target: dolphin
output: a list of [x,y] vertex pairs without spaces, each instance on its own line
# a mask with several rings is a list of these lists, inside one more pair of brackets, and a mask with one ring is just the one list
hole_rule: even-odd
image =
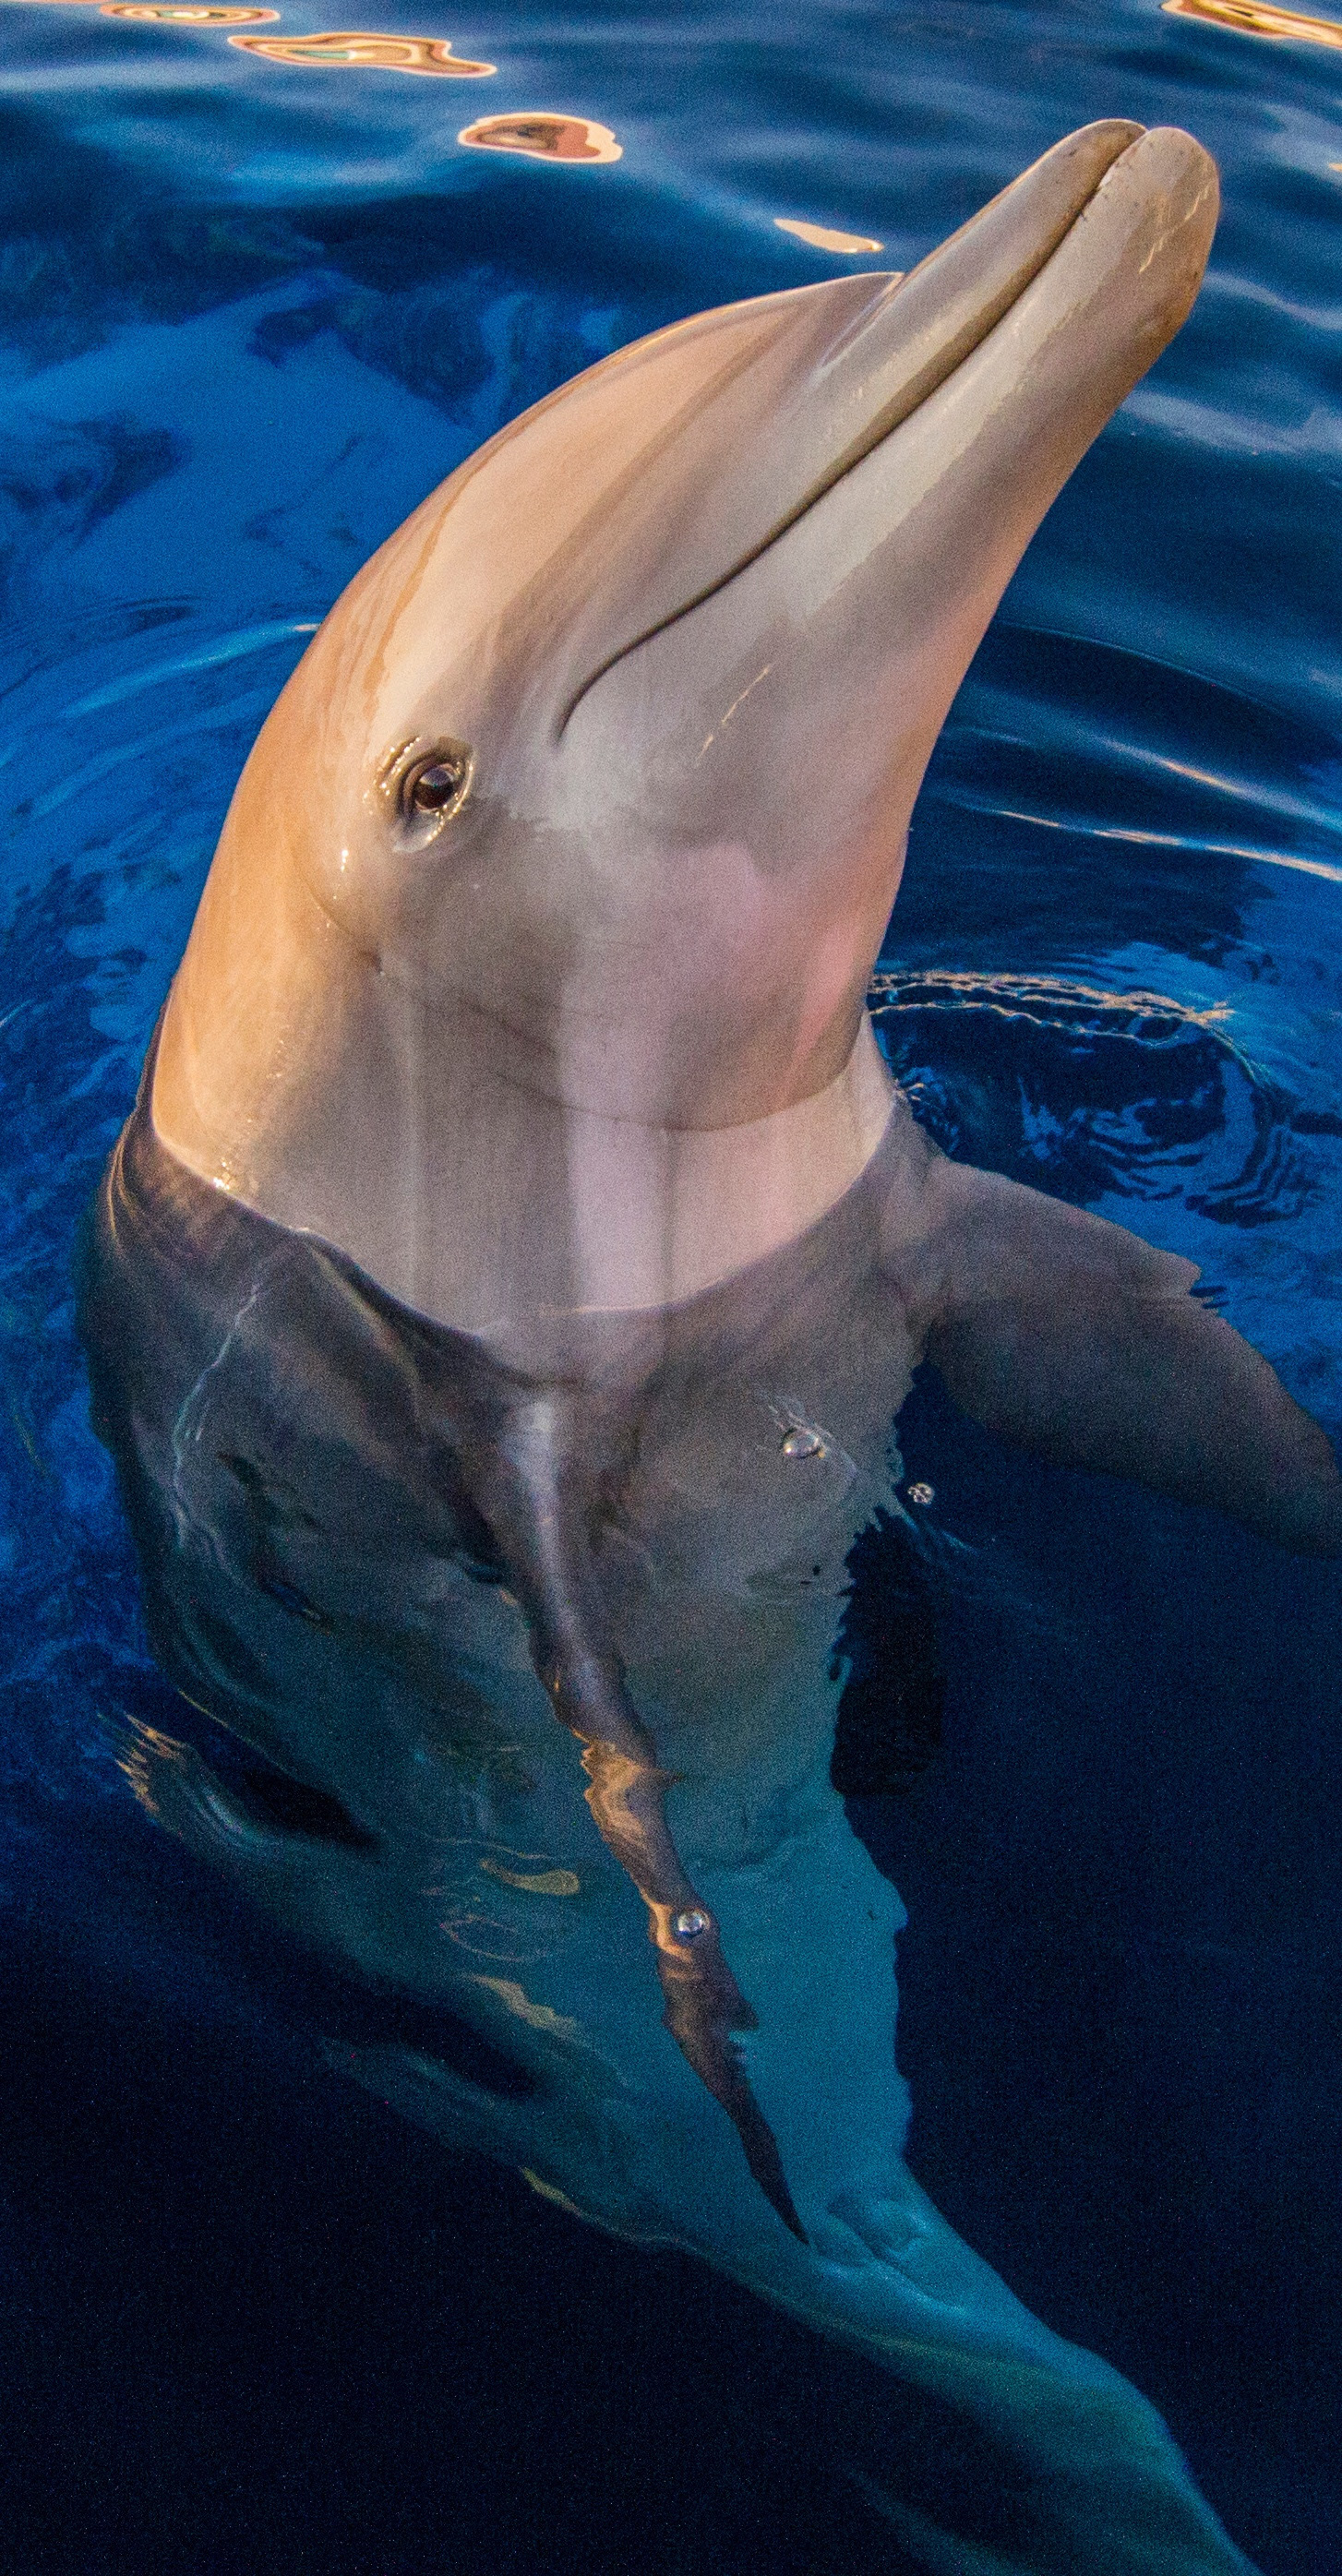
[[1217,215],[1215,167],[1190,136],[1108,120],[1065,139],[905,278],[856,276],[706,313],[616,353],[510,425],[413,513],[338,600],[269,717],[242,775],[132,1116],[98,1194],[81,1292],[98,1424],[119,1463],[158,1656],[187,1700],[274,1771],[223,1769],[190,1731],[136,1730],[126,1764],[145,1803],[299,1930],[387,1988],[445,2002],[517,2071],[492,2089],[426,2050],[365,2049],[354,2069],[418,2120],[515,2163],[540,2190],[615,2234],[683,2246],[948,2403],[1024,2465],[1028,2554],[1009,2559],[871,2489],[913,2555],[947,2569],[1244,2570],[1154,2409],[1107,2364],[1054,2336],[950,2230],[902,2159],[908,2104],[893,2058],[896,1897],[848,1826],[833,1759],[849,1554],[897,1510],[892,1428],[921,1359],[976,1421],[1054,1461],[1126,1475],[1306,1552],[1342,1547],[1342,1488],[1327,1440],[1251,1348],[1191,1294],[1193,1264],[933,1148],[888,1074],[863,1005],[925,764],[957,686],[1026,542],[1082,452],[1192,306]]

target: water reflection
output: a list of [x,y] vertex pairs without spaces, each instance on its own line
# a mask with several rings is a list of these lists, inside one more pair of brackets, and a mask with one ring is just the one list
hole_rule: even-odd
[[456,58],[447,40],[344,31],[278,38],[235,37],[229,40],[238,47],[274,61],[302,66],[388,69],[418,75],[457,78],[482,78],[494,75],[495,65]]
[[809,246],[839,254],[875,253],[885,246],[880,240],[818,225],[801,219],[775,217],[776,228],[797,238]]
[[1271,5],[1269,0],[1161,0],[1164,12],[1208,21],[1251,34],[1278,40],[1291,40],[1335,47],[1342,46],[1342,24]]
[[458,142],[466,146],[573,164],[613,163],[622,157],[622,148],[609,128],[594,121],[559,114],[530,112],[520,115],[502,115],[476,121],[459,133]]
[[1319,1190],[1304,1135],[1292,1134],[1292,1106],[1237,1046],[1226,1010],[1196,1011],[1144,992],[1112,994],[1051,979],[883,972],[874,980],[873,1009],[892,1063],[924,1126],[944,1149],[1080,1204],[1180,1198],[1185,1208],[1221,1223],[1256,1227],[1308,1206]]
[[213,5],[213,0],[100,0],[100,14],[117,19],[160,21],[172,23],[213,25],[232,25],[278,20],[279,13],[272,9],[250,6]]

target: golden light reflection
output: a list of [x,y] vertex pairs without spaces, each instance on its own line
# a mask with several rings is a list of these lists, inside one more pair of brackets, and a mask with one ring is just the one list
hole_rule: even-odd
[[487,1854],[479,1862],[481,1870],[503,1884],[526,1892],[552,1896],[568,1896],[580,1893],[581,1882],[577,1874],[568,1868],[554,1868],[535,1873],[527,1873],[510,1870]]
[[581,2040],[580,2026],[577,2021],[529,1998],[519,1981],[476,1973],[470,1980],[496,1995],[510,2012],[530,2027],[567,2042],[575,2043]]
[[100,0],[100,13],[110,18],[204,25],[255,23],[277,20],[279,11],[257,6],[211,5],[211,0]]
[[1036,1007],[1115,1012],[1124,1018],[1145,1013],[1203,1028],[1214,1028],[1234,1017],[1235,1004],[1223,1000],[1197,1008],[1159,991],[1143,987],[1113,989],[1051,975],[1021,977],[979,970],[932,970],[876,969],[868,991],[874,1007],[916,1003],[928,992],[947,993],[1012,1015]]
[[776,228],[797,238],[809,246],[834,253],[853,255],[880,251],[885,245],[879,240],[817,225],[804,220],[778,217],[774,219]]
[[574,164],[612,163],[622,157],[622,149],[609,128],[593,121],[546,112],[529,112],[481,119],[462,130],[457,139],[461,145]]
[[572,2200],[557,2187],[546,2180],[530,2167],[521,2167],[522,2176],[538,2195],[576,2217],[581,2218],[583,2214]]
[[156,1789],[155,1772],[185,1764],[187,1748],[176,1739],[138,1719],[127,1714],[125,1721],[126,1730],[117,1764],[141,1807],[157,1821],[163,1821]]
[[1162,0],[1162,11],[1228,26],[1239,31],[1276,40],[1293,40],[1342,48],[1342,23],[1318,18],[1268,4],[1268,0]]
[[449,41],[354,31],[339,31],[284,38],[239,36],[228,39],[235,46],[274,61],[299,66],[384,69],[422,76],[457,78],[482,78],[495,75],[495,65],[453,57]]

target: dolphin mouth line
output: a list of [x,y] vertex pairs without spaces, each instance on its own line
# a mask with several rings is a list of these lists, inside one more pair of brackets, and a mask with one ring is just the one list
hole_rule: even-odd
[[[1071,207],[1063,221],[1043,225],[1033,253],[1022,255],[1009,279],[985,299],[965,325],[949,334],[944,344],[910,372],[908,379],[759,539],[689,597],[618,646],[582,679],[559,714],[553,737],[557,744],[586,695],[619,663],[713,598],[785,536],[842,480],[879,447],[969,359],[1019,301],[1084,218],[1109,173],[1148,129],[1132,125],[1124,129],[1126,138],[1095,178],[1085,197]],[[891,296],[906,292],[930,262],[951,246],[944,242],[898,281]],[[991,204],[961,229],[966,233],[991,210]]]

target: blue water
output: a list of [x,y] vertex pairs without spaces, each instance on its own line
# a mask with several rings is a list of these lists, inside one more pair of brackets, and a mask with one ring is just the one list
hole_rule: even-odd
[[[0,805],[3,809],[0,1371],[0,1940],[3,1944],[4,2563],[18,2571],[514,2571],[805,2576],[906,2565],[854,2479],[870,2400],[860,2368],[684,2261],[607,2245],[485,2165],[456,2161],[327,2070],[298,1963],[141,1814],[119,1766],[125,1715],[159,1708],[110,1466],[91,1434],[69,1282],[79,1215],[123,1117],[244,751],[310,631],[366,554],[485,434],[598,354],[687,311],[853,266],[780,234],[779,214],[880,238],[869,265],[905,268],[1060,134],[1099,115],[1188,124],[1220,161],[1226,212],[1195,317],[1075,475],[1016,577],[932,762],[878,989],[881,1036],[939,1140],[1194,1256],[1210,1296],[1336,1435],[1342,1411],[1334,1300],[1342,1222],[1342,450],[1338,55],[1164,15],[1152,0],[941,0],[941,6],[487,8],[451,21],[379,0],[362,23],[437,37],[500,68],[488,83],[287,67],[231,50],[222,33],[5,0],[0,20]],[[913,2085],[912,2166],[952,2222],[1048,2323],[1112,2359],[1160,2405],[1232,2534],[1270,2576],[1324,2576],[1342,2563],[1337,2447],[1339,1818],[1336,1570],[1287,1559],[1208,1516],[1026,1462],[963,1425],[925,1385],[900,1432],[946,1578],[947,1746],[916,1792],[867,1820],[911,1913],[900,1951],[900,2060]],[[624,157],[585,171],[469,152],[454,139],[471,117],[545,107],[605,122]],[[936,2499],[962,2466],[910,2396],[892,2479]],[[296,0],[285,33],[324,26]]]

